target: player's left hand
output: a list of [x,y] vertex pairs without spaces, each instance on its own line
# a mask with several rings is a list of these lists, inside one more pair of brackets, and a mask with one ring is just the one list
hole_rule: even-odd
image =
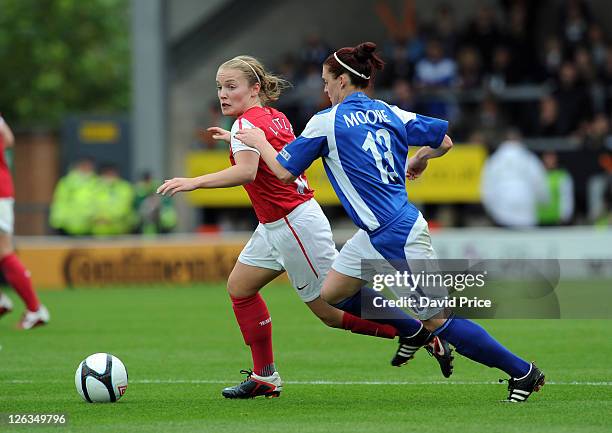
[[414,180],[421,176],[424,170],[427,168],[428,160],[416,157],[413,157],[409,159],[406,175],[408,180]]
[[267,141],[265,135],[264,131],[258,128],[248,128],[246,129],[242,129],[238,131],[235,136],[236,138],[246,145],[250,147],[257,148],[261,145]]
[[192,191],[197,188],[197,184],[194,178],[174,178],[169,180],[165,180],[163,184],[156,191],[158,194],[172,196],[178,192],[185,191]]

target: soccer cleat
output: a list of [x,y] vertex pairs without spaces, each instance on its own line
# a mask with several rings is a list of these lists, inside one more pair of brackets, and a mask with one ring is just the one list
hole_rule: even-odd
[[6,314],[10,313],[13,309],[13,304],[10,298],[3,293],[0,292],[0,317],[4,316]]
[[247,375],[247,379],[236,386],[224,388],[222,391],[222,395],[226,398],[235,399],[244,399],[253,398],[259,396],[263,396],[267,398],[279,397],[282,390],[282,382],[278,372],[274,372],[271,376],[260,376],[254,373],[250,370],[241,370],[240,373]]
[[453,351],[445,340],[440,339],[439,337],[435,336],[429,343],[426,347],[427,352],[437,360],[440,366],[441,371],[444,377],[447,378],[451,376],[453,372],[453,362],[454,358],[452,355]]
[[18,328],[26,330],[31,329],[38,326],[44,325],[48,323],[50,319],[50,315],[46,307],[42,303],[37,311],[32,311],[26,310],[21,320],[18,325]]
[[420,330],[413,336],[409,337],[399,336],[399,345],[390,365],[398,367],[403,365],[413,358],[416,351],[429,342],[431,338],[431,334],[423,325]]
[[[503,401],[511,402],[525,402],[533,392],[537,392],[545,385],[545,376],[543,372],[536,367],[535,363],[532,363],[528,374],[522,378],[517,379],[513,378],[508,379],[508,385],[509,397]],[[500,379],[500,383],[505,380]]]

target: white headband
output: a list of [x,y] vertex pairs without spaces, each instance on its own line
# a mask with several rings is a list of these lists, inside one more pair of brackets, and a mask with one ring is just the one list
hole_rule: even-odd
[[238,58],[237,60],[238,60],[246,64],[252,71],[256,77],[258,82],[260,82],[259,83],[261,87],[261,81],[258,75],[254,69],[249,63],[242,59]]
[[366,80],[370,80],[370,76],[366,76],[363,74],[358,72],[340,60],[337,55],[335,51],[333,55],[336,60],[337,60],[339,64],[349,71],[358,76]]

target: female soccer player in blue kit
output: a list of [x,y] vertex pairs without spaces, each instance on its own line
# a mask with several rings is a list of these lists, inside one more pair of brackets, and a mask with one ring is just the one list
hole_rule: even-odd
[[[418,177],[426,168],[429,159],[441,157],[453,147],[447,134],[448,122],[405,111],[379,100],[370,99],[362,90],[367,88],[376,69],[382,69],[384,62],[375,54],[376,44],[367,42],[354,47],[345,47],[331,54],[323,64],[322,76],[332,107],[317,113],[309,122],[301,135],[278,153],[266,140],[262,131],[254,129],[238,131],[236,138],[260,151],[261,156],[278,178],[286,182],[291,182],[321,156],[328,177],[343,206],[359,230],[343,247],[325,280],[322,290],[322,298],[339,308],[354,314],[361,314],[362,301],[373,298],[372,289],[363,286],[362,260],[406,261],[412,259],[435,259],[426,221],[418,210],[407,198],[405,180]],[[510,375],[508,401],[522,402],[544,385],[544,375],[535,365],[516,356],[490,336],[485,329],[472,321],[454,316],[446,317],[440,309],[426,308],[416,313],[429,331],[455,346],[457,352],[479,363],[500,369]],[[425,342],[404,338],[403,354],[408,357]],[[408,160],[408,145],[421,147],[414,156]],[[405,315],[401,309],[386,307],[390,314]],[[415,336],[421,323],[413,320]]]

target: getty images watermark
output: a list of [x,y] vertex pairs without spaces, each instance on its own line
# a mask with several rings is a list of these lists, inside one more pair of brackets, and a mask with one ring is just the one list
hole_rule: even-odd
[[361,278],[374,290],[362,290],[362,317],[373,319],[389,318],[398,312],[391,307],[399,308],[421,319],[431,318],[439,313],[454,313],[468,318],[545,319],[569,318],[576,319],[612,319],[612,259],[565,260],[553,259],[532,260],[528,259],[462,260],[418,260],[400,261],[362,260]]
[[467,289],[485,287],[486,270],[480,273],[430,273],[422,271],[415,274],[407,270],[397,271],[391,273],[373,274],[372,289],[381,293],[386,287],[397,293],[411,292],[410,296],[399,296],[395,299],[387,299],[383,296],[373,297],[373,306],[377,308],[393,307],[414,309],[425,308],[491,308],[493,304],[491,299],[481,299],[477,297],[458,296],[454,297],[445,296],[441,299],[431,295],[438,293],[447,293],[451,291],[462,292]]

